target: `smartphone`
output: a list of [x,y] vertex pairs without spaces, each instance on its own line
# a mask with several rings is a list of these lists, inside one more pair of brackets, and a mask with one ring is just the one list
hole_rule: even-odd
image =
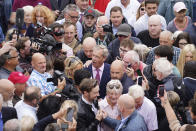
[[68,108],[66,118],[66,120],[72,122],[74,120],[72,120],[74,113],[74,109],[72,108]]
[[142,76],[138,76],[137,79],[137,84],[141,86],[142,86],[142,82],[143,78]]
[[159,93],[159,97],[163,97],[164,95],[164,85],[159,85],[158,88]]
[[142,76],[141,70],[139,69],[136,71],[138,76]]

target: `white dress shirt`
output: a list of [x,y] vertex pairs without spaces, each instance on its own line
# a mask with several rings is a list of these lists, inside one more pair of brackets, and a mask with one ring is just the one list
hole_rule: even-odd
[[[140,34],[138,33],[144,30],[148,30],[148,22],[149,16],[146,14],[145,14],[139,18],[135,23],[134,25],[134,29],[136,33],[136,35]],[[162,30],[166,30],[167,26],[165,18],[163,16],[159,15],[161,19],[162,29]]]
[[[100,81],[101,81],[102,76],[104,68],[104,62],[101,67],[99,69]],[[92,66],[93,78],[96,79],[95,76],[96,78],[97,72],[96,68]]]
[[105,13],[105,17],[106,15],[109,19],[110,17],[110,11],[112,7],[117,6],[121,7],[123,14],[124,17],[128,20],[129,18],[134,16],[135,17],[136,17],[137,11],[140,5],[140,3],[136,0],[130,0],[130,3],[129,4],[125,9],[124,5],[121,4],[121,0],[113,0],[109,2],[106,9]]
[[17,116],[19,120],[24,116],[28,116],[32,117],[35,121],[35,124],[38,120],[36,115],[37,111],[37,108],[35,107],[33,107],[29,105],[24,102],[23,101],[22,99],[21,101],[17,102],[15,106],[14,106],[17,112]]

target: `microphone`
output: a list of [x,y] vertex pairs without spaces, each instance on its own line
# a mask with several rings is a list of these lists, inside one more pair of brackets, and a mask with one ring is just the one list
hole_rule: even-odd
[[18,8],[16,11],[16,28],[17,26],[18,30],[21,30],[23,26],[24,22],[24,10],[22,8]]

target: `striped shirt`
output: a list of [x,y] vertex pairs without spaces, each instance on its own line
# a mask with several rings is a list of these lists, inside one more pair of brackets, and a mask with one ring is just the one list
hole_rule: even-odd
[[52,76],[48,73],[44,72],[46,73],[42,74],[35,70],[33,70],[30,76],[30,77],[27,82],[28,86],[35,86],[40,88],[41,90],[41,94],[42,96],[47,95],[55,91],[56,87],[54,86],[52,82],[47,82],[47,78],[51,78]]

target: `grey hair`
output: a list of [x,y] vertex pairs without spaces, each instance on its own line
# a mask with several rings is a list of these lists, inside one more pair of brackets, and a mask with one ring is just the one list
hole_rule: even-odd
[[[118,80],[111,80],[107,83],[106,90],[107,93],[113,91],[113,89],[116,93],[121,94],[122,94],[123,88],[123,87],[120,81]],[[116,89],[117,88],[110,89],[110,86],[118,87],[117,86],[120,88]]]
[[23,9],[25,13],[32,13],[34,8],[35,7],[31,6],[27,5],[29,6],[24,6]]
[[172,73],[172,66],[170,62],[165,58],[158,58],[160,59],[156,59],[153,64],[153,66],[156,68],[154,69],[162,73],[163,77],[164,78],[168,76]]
[[140,58],[141,61],[145,62],[146,60],[146,56],[147,58],[148,53],[150,50],[150,48],[143,44],[135,44],[133,51],[134,49],[138,54]]
[[139,85],[134,85],[130,87],[129,90],[128,94],[134,98],[135,99],[139,98],[140,97],[144,97],[144,92],[143,88]]
[[140,61],[140,60],[139,56],[137,52],[133,50],[128,51],[126,54],[129,55],[130,58],[135,62],[139,63]]
[[8,120],[4,125],[3,131],[21,131],[20,122],[18,119],[10,119],[12,120]]
[[103,50],[103,52],[102,56],[105,58],[107,58],[109,54],[107,47],[103,45],[97,45],[92,49],[95,50]]
[[80,11],[77,5],[73,4],[69,4],[64,8],[63,13],[65,14],[70,11],[75,11],[79,12]]

